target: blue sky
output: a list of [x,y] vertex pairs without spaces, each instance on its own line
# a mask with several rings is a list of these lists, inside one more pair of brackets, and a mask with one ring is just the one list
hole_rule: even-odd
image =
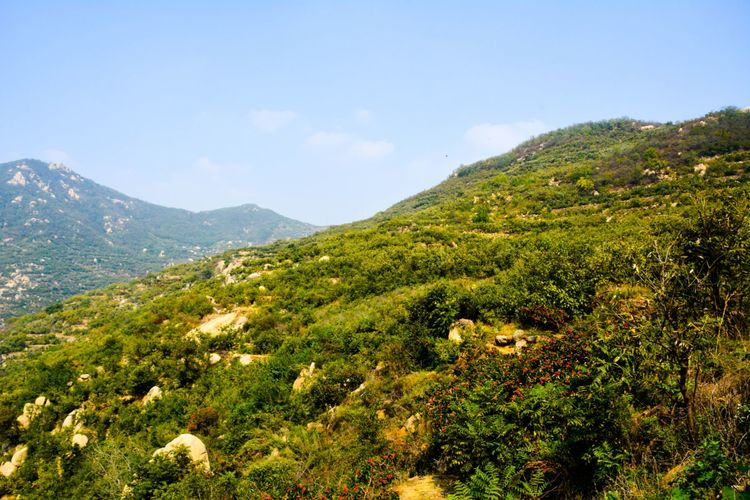
[[499,154],[531,135],[579,122],[625,116],[648,120],[679,121],[730,105],[750,106],[750,3],[746,1],[508,2],[432,1],[331,2],[45,1],[5,0],[0,5],[0,162],[29,157],[63,161],[81,174],[130,195],[160,204],[198,211],[253,202],[292,217],[319,224],[334,224],[364,218],[444,179],[460,164]]

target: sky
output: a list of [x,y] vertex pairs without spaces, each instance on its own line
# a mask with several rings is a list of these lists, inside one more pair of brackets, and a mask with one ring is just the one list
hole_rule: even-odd
[[581,122],[627,116],[643,120],[681,121],[729,106],[750,107],[750,3],[746,1],[425,1],[210,1],[76,1],[0,0],[0,162],[29,158],[63,162],[87,178],[149,202],[198,211],[254,203],[294,218],[320,225],[338,224],[369,217],[398,201],[441,182],[461,165],[500,154],[533,135]]

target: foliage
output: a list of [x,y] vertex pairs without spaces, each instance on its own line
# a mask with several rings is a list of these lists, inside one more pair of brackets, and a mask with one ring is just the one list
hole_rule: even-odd
[[[1,495],[96,498],[120,497],[126,485],[143,498],[393,498],[399,481],[425,474],[465,497],[489,496],[492,490],[521,497],[591,498],[600,495],[655,498],[678,494],[705,496],[746,480],[750,388],[747,361],[749,284],[747,199],[750,176],[750,114],[729,109],[679,124],[648,124],[626,119],[580,125],[542,135],[505,154],[461,169],[440,185],[404,201],[366,221],[335,227],[306,239],[230,251],[65,300],[43,312],[14,319],[0,332],[0,461],[7,462],[18,445],[29,445],[28,461],[9,478],[0,478]],[[195,433],[208,448],[212,474],[152,457],[153,451],[186,431]],[[89,446],[71,447],[70,429],[53,431],[74,410],[82,410]],[[194,328],[225,313],[247,318],[213,335],[193,336]],[[24,430],[15,419],[42,394],[50,401]],[[450,327],[460,319],[475,323],[460,344],[448,340]],[[529,339],[525,348],[507,339],[521,327]],[[140,398],[156,385],[163,397],[146,405]],[[669,484],[662,479],[680,463],[691,464]],[[293,389],[303,367],[309,376]]]

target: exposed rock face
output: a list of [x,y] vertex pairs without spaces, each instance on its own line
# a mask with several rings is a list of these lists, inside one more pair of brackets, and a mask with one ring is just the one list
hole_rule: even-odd
[[302,369],[298,377],[293,384],[293,391],[300,392],[304,387],[307,383],[309,379],[313,376],[315,369],[315,364],[316,363],[312,362],[309,367]]
[[402,482],[393,489],[399,496],[400,500],[441,500],[446,497],[442,489],[435,481],[432,476],[417,476]]
[[77,433],[73,435],[72,440],[72,444],[75,445],[79,446],[80,448],[84,448],[88,445],[89,438],[84,434]]
[[409,417],[404,425],[405,430],[409,433],[413,433],[417,430],[419,423],[421,420],[421,415],[418,413]]
[[67,415],[62,424],[62,429],[72,428],[76,431],[80,430],[82,426],[81,418],[81,414],[83,410],[79,408],[72,411]]
[[239,363],[245,366],[249,365],[254,362],[258,362],[267,361],[270,356],[269,355],[249,354],[234,354],[232,359],[238,359]]
[[464,339],[471,335],[475,329],[475,325],[472,320],[464,319],[459,319],[452,325],[449,331],[448,338],[451,342],[458,344],[462,343]]
[[210,464],[206,448],[203,442],[198,438],[191,434],[182,434],[171,441],[163,448],[158,449],[154,452],[153,456],[165,454],[168,456],[172,454],[180,448],[185,448],[189,456],[193,462],[202,467],[205,472],[210,472]]
[[5,477],[9,477],[15,473],[17,469],[21,467],[25,461],[28,455],[28,447],[24,446],[24,447],[17,448],[10,461],[3,463],[0,467],[0,473]]
[[14,466],[20,467],[25,461],[28,455],[28,447],[24,446],[17,450],[12,457],[11,462]]
[[145,405],[150,403],[161,398],[162,396],[162,392],[159,386],[153,386],[148,392],[142,399],[142,404]]
[[20,427],[24,429],[29,427],[33,419],[37,417],[41,412],[43,407],[51,405],[51,402],[44,396],[40,396],[35,399],[34,403],[25,403],[22,414],[17,417],[17,421]]
[[507,346],[511,344],[513,342],[512,338],[505,335],[497,335],[495,338],[495,344],[498,346]]
[[14,474],[17,468],[17,466],[10,462],[4,462],[0,468],[0,474],[7,478]]
[[194,341],[199,338],[200,334],[206,334],[212,337],[220,335],[228,330],[242,327],[248,321],[248,317],[241,310],[237,310],[224,314],[215,314],[207,316],[199,326],[189,332],[185,337]]

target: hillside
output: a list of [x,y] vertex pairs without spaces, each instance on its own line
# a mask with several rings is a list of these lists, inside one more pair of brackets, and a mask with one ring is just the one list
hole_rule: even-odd
[[750,113],[728,109],[682,123],[656,124],[623,119],[577,125],[537,137],[506,154],[458,169],[448,180],[364,221],[327,230],[300,240],[230,251],[74,297],[46,311],[12,320],[1,333],[0,441],[2,445],[0,495],[90,498],[456,498],[746,498],[750,477],[750,368],[748,326],[750,310]]
[[272,211],[252,205],[195,213],[184,210],[162,207],[135,199],[86,179],[59,163],[44,163],[37,160],[21,160],[0,165],[0,322],[9,316],[31,311],[77,293],[138,276],[176,262],[183,262],[232,248],[268,243],[275,240],[300,237],[315,232],[316,227],[281,216]]

